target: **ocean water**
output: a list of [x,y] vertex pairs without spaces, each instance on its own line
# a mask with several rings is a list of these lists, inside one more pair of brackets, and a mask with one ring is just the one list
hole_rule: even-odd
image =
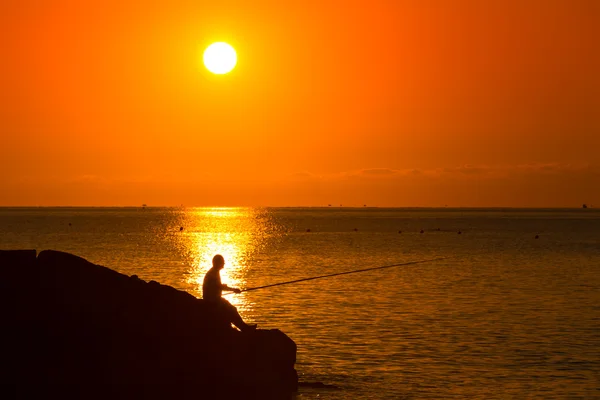
[[0,208],[0,249],[54,249],[75,253],[93,262],[145,280],[156,280],[201,297],[201,282],[213,255],[220,253],[227,259],[222,280],[234,287],[249,288],[333,273],[446,257],[440,260],[327,278],[228,295],[245,319],[264,328],[280,328],[298,344],[297,368],[302,383],[323,383],[329,387],[301,387],[297,399],[463,399],[537,398],[548,399],[600,398],[600,209],[391,209],[365,208]]

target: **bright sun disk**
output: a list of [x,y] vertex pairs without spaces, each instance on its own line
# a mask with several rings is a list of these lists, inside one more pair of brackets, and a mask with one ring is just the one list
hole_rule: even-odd
[[225,74],[231,71],[235,66],[237,62],[237,57],[236,52],[232,46],[224,42],[217,42],[210,45],[204,52],[203,59],[205,67],[211,72],[215,74]]

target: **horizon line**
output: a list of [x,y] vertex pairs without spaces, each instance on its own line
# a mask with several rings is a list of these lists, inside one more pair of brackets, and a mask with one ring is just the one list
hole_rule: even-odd
[[154,205],[150,206],[146,205],[0,205],[0,209],[3,208],[124,208],[141,209],[176,208],[180,209],[185,208],[220,208],[224,209],[235,208],[304,208],[327,209],[570,209],[596,209],[593,205],[587,204],[587,208],[582,205],[576,206],[477,206],[403,206],[345,206],[303,205],[279,206],[226,206],[220,205],[202,206],[194,205],[190,206],[180,205]]

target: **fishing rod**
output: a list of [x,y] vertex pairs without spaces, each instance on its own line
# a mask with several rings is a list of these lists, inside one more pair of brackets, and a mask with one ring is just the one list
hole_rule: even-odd
[[272,284],[251,288],[244,289],[240,291],[240,293],[245,292],[290,284],[319,279],[338,276],[369,271],[390,268],[394,267],[403,266],[414,265],[429,262],[442,260],[454,257],[456,256],[449,256],[447,257],[442,257],[430,259],[408,262],[390,265],[374,267],[356,270],[337,273],[305,278],[284,282]]

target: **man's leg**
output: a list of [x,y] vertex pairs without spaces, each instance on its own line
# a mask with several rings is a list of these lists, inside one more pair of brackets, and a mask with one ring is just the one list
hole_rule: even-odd
[[230,322],[242,331],[252,330],[256,329],[256,324],[252,324],[250,325],[244,322],[242,318],[239,314],[236,307],[232,305],[226,300],[222,299],[224,307],[227,316]]

